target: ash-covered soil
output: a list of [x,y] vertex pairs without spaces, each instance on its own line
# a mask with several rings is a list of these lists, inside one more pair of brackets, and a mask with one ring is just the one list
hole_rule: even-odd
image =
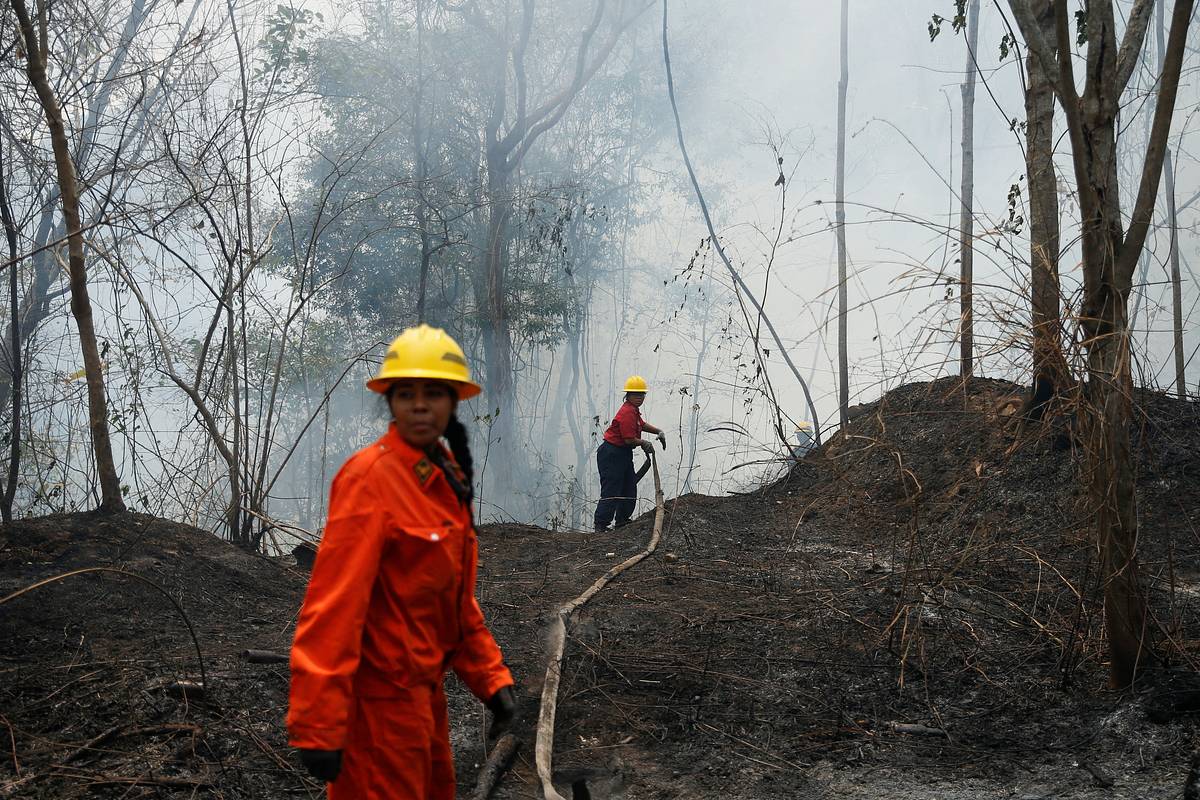
[[[560,792],[585,783],[592,798],[1117,798],[1178,798],[1196,741],[1200,639],[1200,408],[1157,394],[1138,395],[1140,558],[1152,610],[1157,669],[1133,692],[1108,691],[1096,551],[1078,481],[1078,452],[1067,421],[1017,431],[1002,401],[1019,389],[999,381],[946,380],[898,388],[775,485],[745,496],[670,498],[660,550],[618,579],[586,606],[571,633],[564,664],[554,755]],[[197,529],[133,514],[49,516],[0,528],[0,596],[70,570],[106,565],[144,577],[171,595],[123,574],[93,573],[67,578],[0,605],[0,797],[318,797],[321,788],[302,777],[284,739],[287,665],[248,664],[238,653],[248,648],[286,652],[306,575],[288,563],[247,554]],[[530,737],[545,667],[543,632],[547,615],[649,539],[652,514],[606,536],[493,525],[481,530],[480,593],[485,612],[522,686],[526,747],[496,797],[538,797]],[[483,754],[481,708],[450,678],[453,731],[462,796],[467,797]],[[202,680],[198,643],[208,690],[201,696],[188,683]]]

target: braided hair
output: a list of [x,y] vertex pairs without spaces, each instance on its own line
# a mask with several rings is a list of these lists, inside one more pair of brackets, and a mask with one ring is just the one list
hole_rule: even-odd
[[458,418],[457,413],[453,412],[443,435],[447,441],[454,457],[466,478],[468,499],[468,504],[473,496],[473,458],[470,450],[467,429]]

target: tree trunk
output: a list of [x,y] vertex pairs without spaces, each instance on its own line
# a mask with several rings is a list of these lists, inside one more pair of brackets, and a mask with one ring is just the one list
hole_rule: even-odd
[[838,257],[838,349],[839,414],[840,426],[844,430],[848,424],[847,414],[849,393],[847,341],[848,337],[847,264],[844,199],[845,195],[846,104],[848,84],[848,0],[842,0],[840,39],[840,74],[838,86],[836,173],[835,184],[836,197],[835,216]]
[[1173,344],[1175,368],[1175,383],[1177,396],[1182,400],[1187,400],[1186,367],[1184,348],[1182,288],[1178,234],[1178,225],[1175,196],[1175,185],[1171,150],[1168,148],[1165,154],[1164,172],[1170,247],[1170,275],[1172,295],[1173,323]]
[[428,278],[432,257],[431,238],[427,230],[428,222],[428,212],[421,200],[422,205],[418,209],[417,214],[418,226],[420,230],[420,264],[416,318],[418,324],[427,323],[426,299],[428,290]]
[[1108,303],[1103,326],[1112,332],[1095,340],[1088,353],[1088,412],[1086,416],[1086,443],[1091,457],[1090,494],[1097,516],[1102,573],[1106,577],[1104,587],[1105,621],[1111,656],[1110,673],[1114,689],[1130,686],[1149,658],[1146,606],[1140,583],[1136,550],[1138,530],[1135,468],[1129,433],[1131,402],[1130,342],[1123,303]]
[[515,418],[512,366],[512,342],[506,292],[506,279],[508,255],[508,223],[512,209],[512,198],[509,192],[511,173],[489,153],[488,180],[488,221],[483,254],[484,307],[480,308],[485,352],[488,406],[487,413],[496,415],[491,426],[493,445],[497,447],[496,456],[507,466],[496,471],[497,488],[505,500],[514,485],[511,466],[515,466]]
[[1085,284],[1081,323],[1087,344],[1088,383],[1084,416],[1090,473],[1090,496],[1096,519],[1104,588],[1106,629],[1110,646],[1110,683],[1116,689],[1131,685],[1148,657],[1145,599],[1140,587],[1136,548],[1138,532],[1134,466],[1129,437],[1132,385],[1127,302],[1132,283],[1121,280],[1116,263],[1124,241],[1115,166],[1117,157],[1114,118],[1102,110],[1103,103],[1093,103],[1083,116],[1083,127],[1098,206],[1081,208],[1084,218],[1082,242]]
[[428,167],[423,116],[425,75],[423,69],[424,41],[424,4],[418,0],[415,5],[417,40],[417,63],[416,90],[414,94],[413,139],[417,189],[417,219],[420,241],[420,264],[416,319],[418,324],[426,322],[426,300],[428,288],[428,278],[432,255],[431,240],[428,229],[429,215],[426,195],[427,189]]
[[971,0],[966,12],[967,20],[967,43],[968,51],[965,80],[960,88],[962,105],[961,176],[959,232],[960,257],[960,374],[965,379],[973,375],[973,140],[973,117],[977,70],[976,55],[978,32],[979,0]]
[[8,246],[10,264],[9,268],[10,320],[9,364],[11,413],[9,468],[7,482],[0,504],[0,513],[5,524],[11,523],[13,505],[17,487],[20,463],[22,379],[22,366],[23,352],[21,334],[21,320],[18,287],[19,270],[16,261],[18,254],[17,228],[12,213],[7,188],[7,171],[2,145],[0,145],[0,213]]
[[576,466],[571,480],[570,527],[574,530],[583,530],[582,497],[582,473],[588,466],[588,455],[591,451],[579,427],[575,406],[580,382],[581,341],[586,309],[581,309],[579,319],[574,329],[570,332],[568,352],[571,363],[571,377],[567,396],[563,405],[572,439],[575,456],[574,462]]
[[[1060,245],[1060,229],[1056,171],[1053,159],[1054,141],[1054,79],[1031,51],[1026,58],[1028,85],[1025,101],[1027,119],[1026,132],[1026,169],[1030,207],[1031,329],[1033,369],[1033,400],[1026,410],[1027,417],[1040,418],[1047,402],[1066,383],[1067,371],[1061,343],[1061,295],[1058,268]],[[1048,0],[1037,0],[1035,13],[1043,34],[1053,47],[1055,28],[1053,10]]]
[[[689,414],[688,437],[688,453],[687,470],[684,477],[682,492],[686,494],[693,491],[691,479],[696,466],[699,433],[701,378],[705,358],[709,345],[708,323],[713,304],[706,301],[698,340],[699,344],[693,374],[692,397],[692,407]],[[712,283],[710,277],[705,293],[710,292]]]
[[79,189],[61,110],[46,73],[44,52],[41,48],[23,0],[10,0],[25,39],[27,72],[45,113],[55,158],[61,201],[68,234],[68,265],[72,312],[78,328],[86,378],[89,407],[89,423],[101,492],[101,510],[112,512],[125,511],[125,506],[111,446],[108,424],[108,411],[102,372],[103,368],[96,339],[87,282],[87,274],[79,204]]
[[[1175,179],[1171,149],[1167,147],[1164,155],[1163,176],[1165,183],[1166,217],[1169,228],[1169,255],[1173,318],[1173,344],[1175,367],[1175,382],[1177,397],[1187,400],[1186,368],[1183,333],[1182,288],[1178,234],[1178,221],[1175,190]],[[1156,22],[1157,66],[1161,72],[1165,55],[1164,12],[1164,0],[1155,0]]]

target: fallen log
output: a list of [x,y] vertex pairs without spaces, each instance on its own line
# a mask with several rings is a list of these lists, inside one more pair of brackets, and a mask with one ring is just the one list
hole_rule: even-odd
[[246,649],[241,652],[241,657],[250,663],[257,664],[289,663],[289,655],[266,650],[250,649]]
[[487,800],[503,775],[508,771],[515,759],[521,745],[521,740],[512,733],[507,733],[500,738],[493,747],[478,775],[475,787],[471,796],[471,800]]
[[921,724],[914,724],[894,722],[890,722],[887,727],[894,733],[910,735],[918,735],[948,738],[948,734],[945,729],[932,727]]

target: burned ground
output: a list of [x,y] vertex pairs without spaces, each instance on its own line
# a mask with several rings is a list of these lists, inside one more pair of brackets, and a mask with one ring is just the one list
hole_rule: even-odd
[[[1021,430],[1003,415],[1011,383],[947,380],[894,390],[779,482],[751,495],[670,499],[660,549],[594,598],[572,629],[564,666],[554,758],[562,790],[583,779],[595,798],[936,797],[1179,797],[1194,741],[1195,658],[1200,647],[1200,535],[1200,412],[1195,405],[1152,394],[1139,395],[1140,556],[1153,611],[1157,654],[1165,665],[1133,693],[1108,692],[1096,558],[1069,425]],[[196,650],[179,610],[155,588],[115,573],[89,573],[34,590],[0,607],[0,796],[43,797],[182,795],[241,797],[319,796],[297,771],[282,732],[287,666],[247,664],[237,655],[246,647],[286,651],[305,576],[283,562],[248,555],[199,531],[148,517],[75,515],[23,521],[0,532],[0,596],[68,570],[109,564],[151,580],[178,601],[195,630],[209,685],[204,697],[178,684],[201,679]],[[544,670],[543,630],[548,614],[649,538],[648,515],[612,536],[566,533],[519,526],[488,526],[481,533],[480,594],[491,625],[521,683],[527,733],[533,724]],[[481,708],[451,678],[453,736],[464,795],[483,753]],[[497,797],[537,797],[530,742]]]

